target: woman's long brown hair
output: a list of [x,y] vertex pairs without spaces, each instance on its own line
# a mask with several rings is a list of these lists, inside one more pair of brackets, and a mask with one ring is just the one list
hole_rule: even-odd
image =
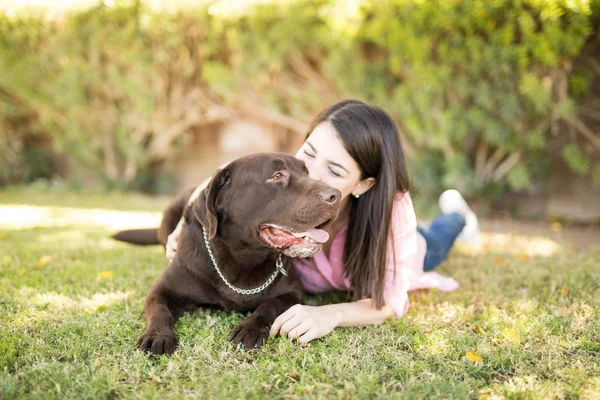
[[381,108],[369,105],[357,100],[345,100],[332,105],[320,113],[309,128],[309,135],[320,123],[327,122],[334,127],[346,150],[359,165],[363,179],[371,177],[376,179],[375,186],[358,198],[352,197],[352,201],[347,236],[344,251],[344,260],[345,274],[351,280],[354,300],[371,297],[378,309],[384,306],[384,296],[387,244],[392,214],[393,203],[397,194],[407,192],[409,188],[408,173],[398,131],[390,116]]

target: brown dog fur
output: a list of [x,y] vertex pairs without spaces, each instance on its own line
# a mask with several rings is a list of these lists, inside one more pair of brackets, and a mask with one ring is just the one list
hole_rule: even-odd
[[[218,275],[210,259],[204,242],[202,228],[206,229],[219,268],[232,285],[246,289],[260,286],[273,274],[279,251],[285,254],[295,255],[291,248],[275,249],[261,238],[259,230],[262,224],[271,223],[292,228],[294,232],[302,232],[329,224],[338,215],[340,192],[323,183],[310,179],[302,162],[288,155],[276,153],[264,153],[238,159],[217,173],[206,188],[190,206],[186,206],[189,191],[167,208],[160,228],[154,235],[163,246],[183,213],[185,223],[179,239],[176,256],[151,288],[145,302],[144,314],[149,327],[136,343],[140,349],[157,354],[171,354],[176,348],[174,325],[186,309],[201,306],[208,306],[234,311],[255,311],[230,332],[229,341],[248,349],[260,347],[267,339],[270,327],[275,318],[291,306],[302,301],[303,290],[288,257],[283,257],[287,277],[279,274],[273,283],[260,293],[251,295],[239,294],[228,287]],[[284,179],[273,179],[275,172],[283,172]]]

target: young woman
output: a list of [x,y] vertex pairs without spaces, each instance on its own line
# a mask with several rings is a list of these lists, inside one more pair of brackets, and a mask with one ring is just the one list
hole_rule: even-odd
[[[465,240],[475,240],[478,232],[477,219],[460,194],[454,190],[445,191],[439,199],[442,212],[429,227],[417,227],[417,221],[410,195],[407,169],[398,132],[389,115],[381,109],[356,100],[344,100],[325,109],[312,123],[306,140],[295,156],[305,162],[311,178],[320,180],[341,191],[342,197],[339,217],[328,229],[330,238],[321,252],[308,259],[294,259],[293,263],[307,292],[352,291],[353,302],[320,306],[295,305],[279,316],[271,327],[271,334],[287,335],[303,344],[328,334],[336,327],[357,326],[382,323],[394,315],[399,317],[407,313],[409,302],[407,292],[414,289],[436,288],[442,291],[456,290],[459,285],[455,280],[431,271],[445,259],[454,242],[461,232]],[[172,258],[175,253],[180,227],[168,238],[167,257]],[[194,199],[205,184],[196,190],[190,201]]]

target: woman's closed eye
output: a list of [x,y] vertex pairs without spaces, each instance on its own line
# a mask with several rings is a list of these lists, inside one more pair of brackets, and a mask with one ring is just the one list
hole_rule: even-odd
[[315,155],[310,153],[306,150],[304,150],[304,154],[311,158],[314,158],[315,156]]
[[335,177],[342,177],[342,175],[338,173],[333,169],[332,168],[328,168],[329,171],[331,175],[333,175]]

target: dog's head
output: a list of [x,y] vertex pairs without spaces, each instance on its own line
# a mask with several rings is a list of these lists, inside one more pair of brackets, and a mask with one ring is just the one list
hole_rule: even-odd
[[336,218],[339,210],[341,195],[339,191],[322,182],[309,178],[307,169],[302,161],[284,153],[260,153],[235,160],[217,172],[207,187],[193,204],[193,208],[196,218],[206,230],[210,240],[216,236],[235,238],[250,247],[264,246],[279,251],[291,257],[310,257],[320,251],[330,236],[323,229]]

